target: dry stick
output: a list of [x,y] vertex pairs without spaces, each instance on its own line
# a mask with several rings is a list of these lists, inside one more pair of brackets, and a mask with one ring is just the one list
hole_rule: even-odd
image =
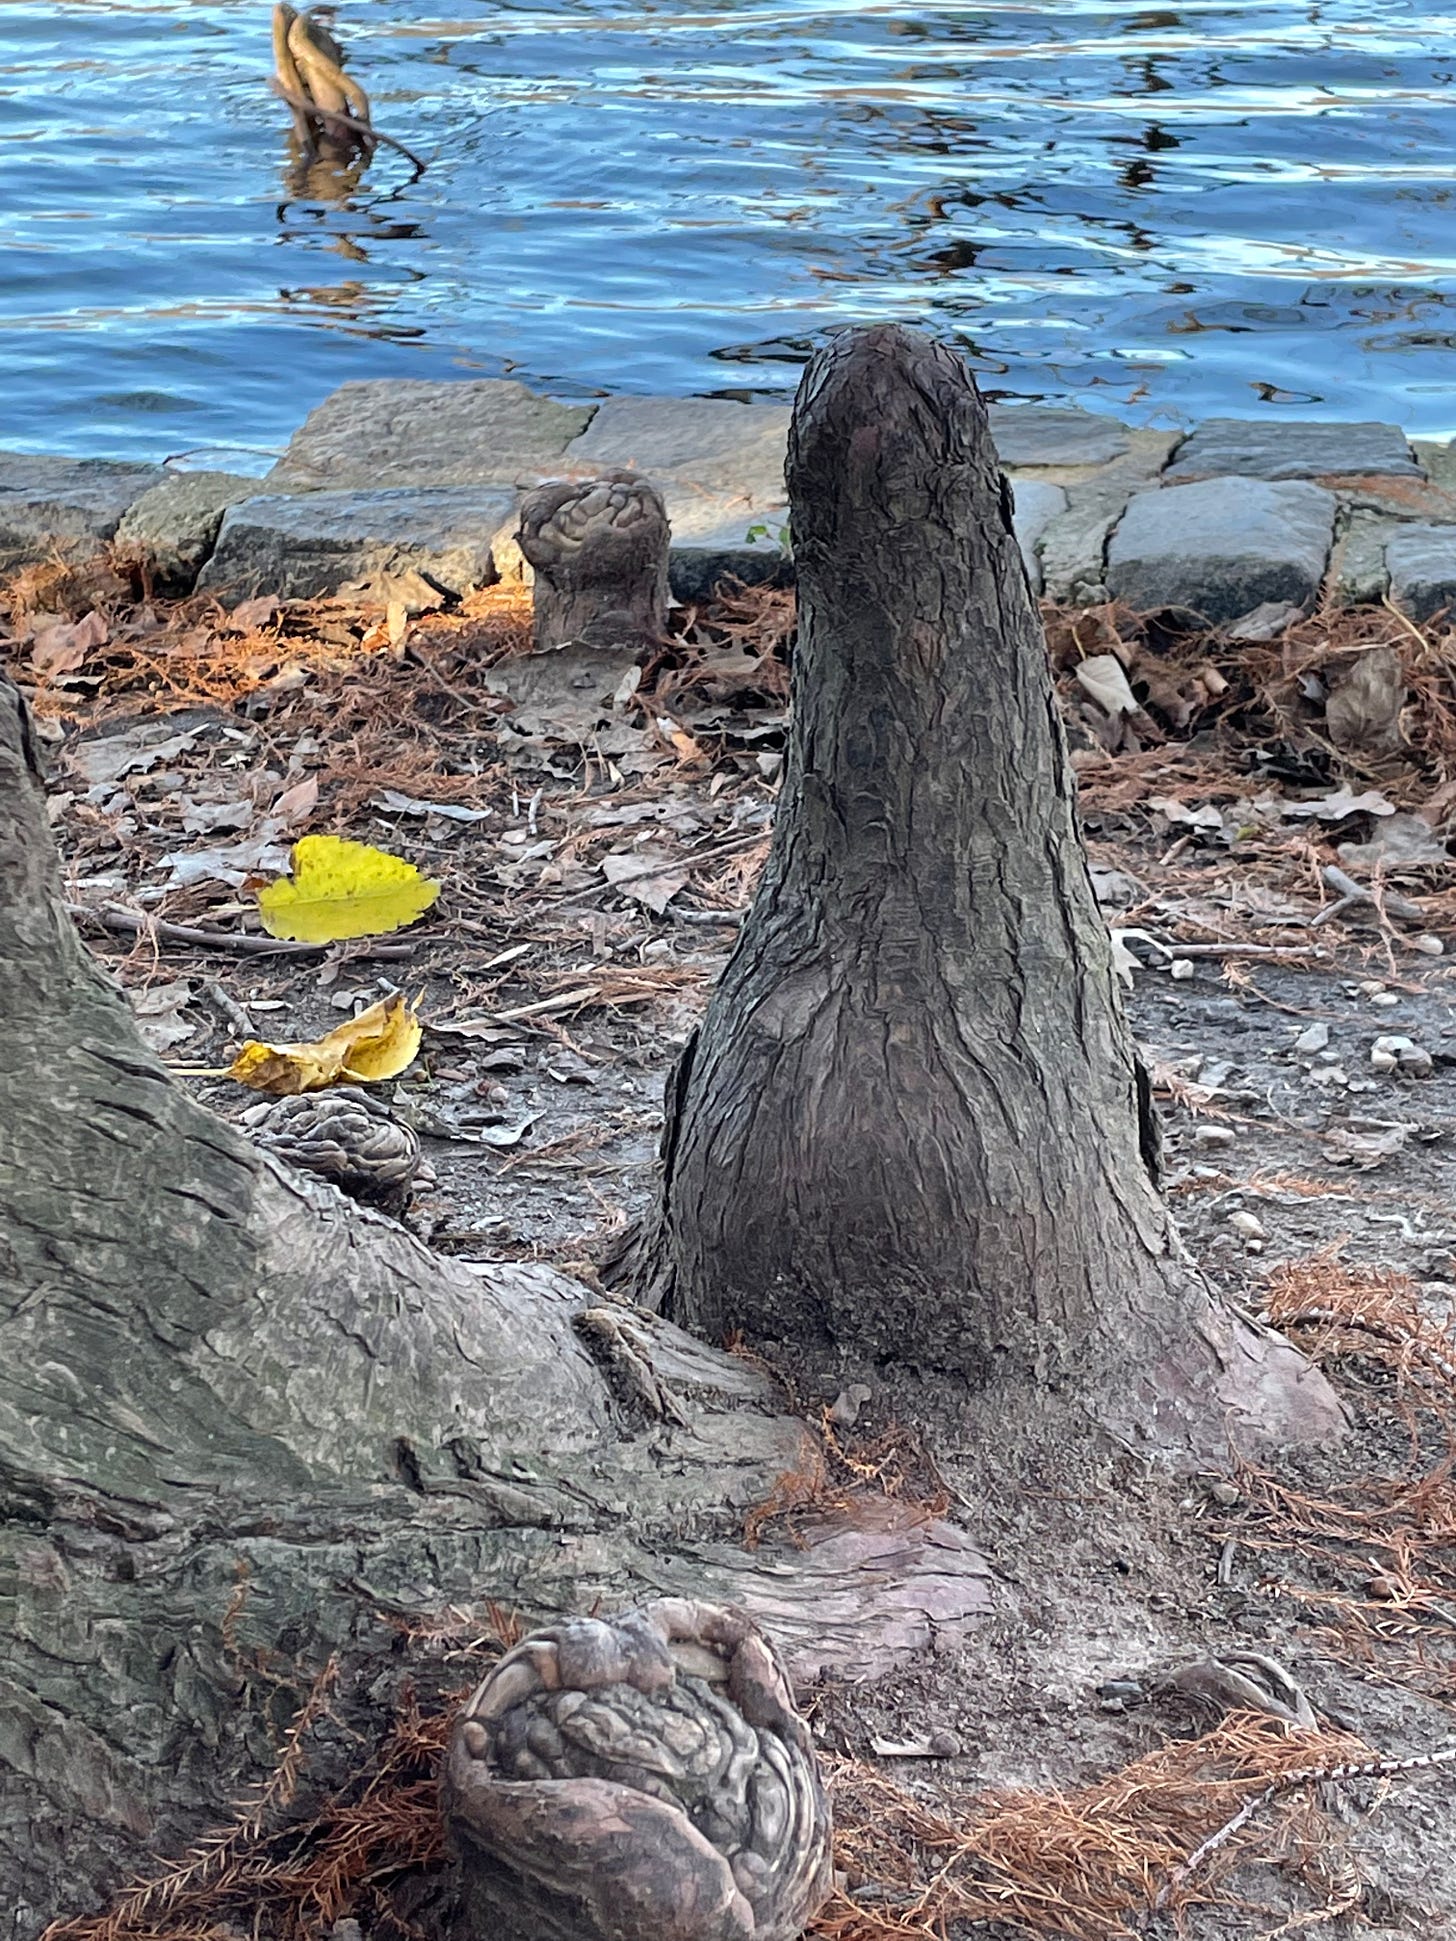
[[217,979],[211,978],[204,981],[202,988],[202,996],[235,1035],[247,1038],[252,1035],[252,1022],[240,1005],[225,991]]
[[614,891],[626,894],[627,883],[634,885],[672,874],[685,868],[691,870],[699,864],[755,847],[766,839],[769,833],[766,829],[752,834],[726,840],[722,843],[691,852],[673,861],[637,872],[625,882],[613,883],[606,880],[561,898],[548,907],[552,910],[564,909],[603,893]]
[[1312,926],[1320,925],[1351,904],[1373,905],[1379,912],[1387,912],[1407,920],[1426,921],[1426,914],[1419,905],[1394,893],[1383,892],[1379,895],[1361,885],[1334,864],[1323,867],[1322,876],[1325,883],[1340,893],[1341,903],[1327,907],[1311,920]]
[[1163,947],[1174,957],[1240,957],[1278,959],[1309,957],[1324,958],[1329,954],[1318,946],[1279,946],[1244,943],[1201,943],[1189,944],[1177,942]]
[[[82,904],[66,903],[65,910],[77,922],[88,921],[116,934],[146,937],[154,942],[168,941],[200,948],[261,957],[316,955],[331,946],[262,938],[181,925],[119,909],[98,910]],[[413,944],[367,944],[355,954],[361,957],[404,959],[413,956]]]
[[1175,1892],[1184,1886],[1198,1868],[1261,1810],[1284,1793],[1308,1785],[1345,1782],[1365,1778],[1387,1779],[1411,1773],[1436,1769],[1456,1762],[1456,1744],[1404,1759],[1379,1759],[1330,1767],[1312,1766],[1293,1770],[1273,1778],[1262,1792],[1246,1801],[1239,1811],[1211,1834],[1169,1875],[1153,1903],[1153,1913],[1164,1909]]
[[356,137],[382,143],[403,155],[421,175],[427,170],[427,163],[416,155],[403,144],[376,127],[341,111],[323,108],[313,101],[294,94],[275,77],[269,77],[269,87],[293,110],[311,115],[337,131],[342,130]]

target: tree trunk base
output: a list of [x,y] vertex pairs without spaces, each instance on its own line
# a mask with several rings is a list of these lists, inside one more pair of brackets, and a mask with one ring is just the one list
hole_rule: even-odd
[[16,690],[0,682],[0,1005],[13,1035],[0,1075],[0,1619],[0,1936],[30,1941],[51,1921],[97,1907],[122,1879],[188,1847],[277,1765],[290,1719],[329,1664],[337,1664],[329,1704],[341,1722],[308,1785],[326,1791],[390,1732],[413,1634],[491,1607],[531,1623],[667,1595],[708,1598],[761,1613],[798,1666],[850,1672],[906,1660],[939,1631],[969,1630],[988,1606],[985,1565],[952,1531],[865,1504],[792,1543],[744,1548],[745,1518],[759,1505],[798,1502],[822,1465],[817,1443],[764,1374],[652,1316],[602,1304],[572,1281],[531,1265],[468,1267],[433,1256],[402,1228],[280,1164],[186,1096],[139,1038],[121,995],[84,950],[63,908],[32,736]]

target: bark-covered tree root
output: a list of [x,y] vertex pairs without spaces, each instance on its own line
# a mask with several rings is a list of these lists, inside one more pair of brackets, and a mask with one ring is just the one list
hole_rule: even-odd
[[787,477],[800,597],[791,748],[768,867],[727,969],[670,1088],[661,1221],[647,1248],[668,1313],[714,1340],[739,1327],[761,1341],[837,1345],[878,1361],[952,1371],[984,1394],[1060,1393],[1123,1440],[1188,1461],[1217,1459],[1236,1442],[1325,1440],[1343,1417],[1329,1386],[1279,1337],[1233,1316],[1182,1259],[1150,1171],[1149,1111],[1083,849],[1045,645],[1012,529],[1011,506],[970,369],[956,353],[894,326],[844,334],[812,360],[799,387]]
[[[50,1920],[91,1910],[126,1876],[182,1851],[275,1767],[286,1723],[332,1658],[331,1736],[309,1770],[312,1788],[334,1784],[391,1732],[412,1633],[452,1607],[486,1629],[488,1604],[532,1622],[668,1594],[760,1611],[800,1676],[823,1664],[878,1670],[975,1620],[987,1603],[984,1566],[955,1532],[893,1512],[827,1526],[805,1551],[743,1550],[742,1513],[813,1462],[808,1433],[755,1370],[627,1307],[583,1324],[584,1291],[541,1268],[467,1268],[437,1259],[400,1227],[289,1171],[189,1098],[139,1040],[120,994],[87,954],[63,909],[33,739],[16,689],[0,686],[0,1173],[0,1936],[31,1941]],[[432,1931],[455,1941],[445,1896]]]

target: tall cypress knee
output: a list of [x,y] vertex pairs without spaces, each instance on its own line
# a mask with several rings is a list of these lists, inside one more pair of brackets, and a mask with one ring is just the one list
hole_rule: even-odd
[[798,392],[787,475],[800,591],[791,746],[769,864],[733,955],[671,1089],[655,1259],[674,1317],[715,1337],[740,1327],[759,1339],[846,1345],[867,1357],[955,1370],[980,1386],[1023,1383],[1065,1391],[1118,1433],[1200,1457],[1224,1448],[1226,1422],[1246,1440],[1328,1436],[1342,1420],[1333,1394],[1282,1339],[1234,1318],[1183,1261],[1149,1169],[1148,1105],[1085,858],[1042,629],[1028,589],[985,412],[968,367],[954,352],[897,326],[841,334],[809,364]]

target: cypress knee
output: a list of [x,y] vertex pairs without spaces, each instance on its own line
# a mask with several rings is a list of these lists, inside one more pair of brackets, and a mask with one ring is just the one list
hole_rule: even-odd
[[843,333],[810,362],[799,389],[789,445],[788,480],[800,599],[791,744],[769,863],[731,959],[670,1089],[662,1207],[649,1252],[671,1314],[716,1339],[737,1328],[765,1342],[833,1343],[872,1360],[953,1370],[979,1389],[1022,1386],[1061,1392],[1119,1435],[1195,1461],[1226,1451],[1226,1430],[1245,1442],[1328,1437],[1343,1421],[1333,1393],[1283,1339],[1233,1316],[1185,1262],[1150,1170],[1150,1108],[1087,867],[1044,638],[1012,529],[1011,502],[971,372],[957,353],[898,326]]

